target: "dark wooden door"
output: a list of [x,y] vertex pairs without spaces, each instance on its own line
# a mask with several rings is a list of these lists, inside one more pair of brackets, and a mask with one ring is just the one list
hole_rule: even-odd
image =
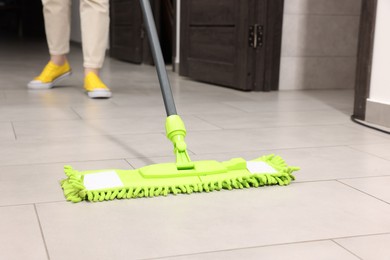
[[[146,31],[144,26],[141,8],[139,0],[110,0],[110,16],[111,20],[110,25],[110,56],[122,60],[134,63],[141,64],[139,63],[153,64],[153,58],[150,49]],[[161,2],[161,0],[150,0],[150,2],[154,17],[157,31],[159,35],[162,30],[161,22],[165,16],[165,11],[168,8],[164,4],[166,1]],[[162,37],[167,37],[166,28],[174,25],[170,24],[165,26]],[[168,54],[167,48],[169,48],[162,43],[164,56],[167,52]],[[173,44],[171,40],[169,44]],[[163,43],[166,41],[160,40]]]
[[110,3],[110,55],[115,58],[135,63],[142,63],[142,45],[143,41],[142,20],[142,15],[139,3],[139,0],[112,0]]
[[242,90],[261,90],[265,91],[277,89],[277,85],[279,70],[281,31],[283,12],[283,0],[212,0],[187,0],[181,2],[181,35],[180,58],[180,74],[198,80]]

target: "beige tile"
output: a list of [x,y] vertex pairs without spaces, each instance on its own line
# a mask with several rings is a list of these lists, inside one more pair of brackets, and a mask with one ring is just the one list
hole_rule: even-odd
[[[77,106],[72,108],[84,119],[94,119],[117,118],[124,118],[134,116],[159,116],[165,119],[166,115],[165,108],[161,104],[157,104],[143,104],[141,108],[140,108],[139,104],[132,104],[124,106],[116,106],[96,107],[92,108],[88,106],[81,107]],[[194,103],[190,104],[186,103],[177,104],[177,110],[180,115],[191,115],[199,113],[218,113],[223,112],[227,113],[241,111],[228,105],[221,103]]]
[[[23,140],[36,139],[40,140],[47,139],[60,139],[64,137],[102,136],[113,135],[143,134],[154,133],[160,133],[165,134],[165,117],[161,116],[133,116],[125,118],[116,118],[81,120],[53,121],[41,121],[29,122],[25,121],[13,123],[15,131],[18,140]],[[196,117],[192,116],[183,116],[182,118],[186,125],[187,129],[191,129],[191,131],[208,130],[217,130],[219,128]]]
[[2,196],[0,198],[0,206],[11,205],[17,205],[35,203],[40,203],[58,201],[66,201],[60,184],[61,180],[66,178],[63,169],[65,164],[69,164],[75,169],[80,170],[113,169],[129,169],[132,167],[124,160],[103,160],[101,161],[79,162],[71,162],[55,164],[45,164],[18,166],[0,166],[1,177],[0,188]]
[[[279,112],[304,111],[327,110],[337,110],[335,111],[329,111],[329,113],[336,112],[334,113],[340,112],[339,110],[348,108],[352,106],[353,102],[328,102],[316,99],[308,99],[303,102],[302,100],[298,99],[292,99],[294,100],[272,101],[247,101],[243,102],[239,101],[224,102],[233,107],[241,110],[245,112]],[[259,114],[259,119],[261,116]]]
[[24,121],[45,120],[62,120],[77,119],[79,118],[77,114],[69,108],[64,107],[62,108],[58,107],[54,107],[49,104],[44,107],[29,106],[25,105],[5,106],[0,105],[1,109],[0,110],[0,121]]
[[163,134],[151,134],[137,135],[110,136],[65,137],[60,139],[52,140],[48,139],[44,140],[23,140],[13,143],[11,146],[9,142],[0,142],[0,165],[17,165],[53,163],[75,161],[106,160],[139,157],[163,156],[171,153],[172,148],[170,143]]
[[11,141],[15,140],[15,134],[14,132],[12,123],[8,122],[3,122],[5,123],[0,122],[0,141]]
[[[381,132],[359,124],[354,122],[352,120],[348,123],[342,125],[348,127],[361,131],[365,131],[376,135],[381,136],[385,138],[390,139],[390,135],[386,133]],[[373,124],[366,122],[362,122],[365,124],[382,129],[386,131],[390,131],[390,128],[388,128],[381,126]]]
[[385,234],[383,235],[379,235],[365,236],[349,238],[341,239],[337,239],[336,242],[362,259],[367,260],[386,260],[390,258],[390,246],[389,248],[390,240],[390,234]]
[[40,260],[44,260],[48,258],[40,229],[38,220],[35,211],[34,206],[30,205],[26,205],[24,206],[4,207],[0,207],[0,252],[0,259],[15,260],[23,259]]
[[[243,129],[258,128],[275,127],[290,126],[313,125],[323,125],[342,124],[350,121],[349,117],[343,113],[336,110],[303,111],[292,111],[293,109],[282,108],[282,106],[275,109],[287,110],[283,113],[277,112],[259,112],[255,113],[215,114],[210,115],[206,114],[198,115],[198,117],[223,129]],[[260,106],[256,105],[252,109],[256,109]]]
[[361,131],[346,127],[334,125],[330,125],[326,127],[320,126],[308,126],[286,127],[275,128],[249,129],[214,131],[191,132],[187,134],[187,142],[189,149],[196,154],[236,152],[252,151],[293,148],[318,147],[322,147],[339,145],[378,144],[389,142],[389,139],[374,135],[367,132]]
[[60,139],[64,137],[78,137],[87,136],[106,135],[110,133],[100,131],[91,126],[83,120],[77,119],[79,120],[43,121],[35,121],[31,122],[27,121],[19,121],[13,123],[15,131],[16,136],[18,140],[26,140],[33,139],[31,140],[56,139]]
[[[342,180],[340,181],[359,190],[389,203],[390,205],[390,188],[389,190],[390,182],[390,176],[386,176],[382,177],[361,178],[357,179],[348,179]],[[383,169],[383,175],[390,175],[389,171],[390,167],[386,168],[388,169]]]
[[358,260],[358,258],[341,247],[330,241],[321,241],[319,242],[314,242],[300,243],[284,245],[263,247],[242,249],[229,250],[218,252],[203,253],[199,254],[162,258],[163,259],[182,260],[186,259],[187,260],[209,260],[220,259],[231,260],[238,259],[255,260],[259,259],[266,260],[281,260],[285,259],[294,260],[310,259],[323,260],[335,259],[352,260]]
[[[132,117],[116,119],[92,120],[88,120],[86,124],[101,133],[110,134],[112,135],[129,134],[162,133],[165,134],[165,129],[166,117],[156,116],[158,117],[145,117],[135,116],[137,117]],[[185,115],[181,117],[187,130],[195,131],[212,130],[216,130],[221,129],[210,123],[191,115]]]
[[360,145],[356,145],[350,146],[354,149],[371,154],[385,159],[390,160],[390,144],[386,143],[381,143],[383,144],[370,144]]
[[299,166],[302,169],[295,174],[298,181],[312,181],[338,179],[367,177],[372,176],[389,176],[390,162],[386,160],[351,149],[347,147],[326,147],[322,148],[293,149],[289,150],[276,150],[272,152],[284,158],[288,163]]
[[[386,204],[337,182],[316,182],[314,183],[298,183],[285,187],[271,187],[230,191],[164,197],[149,199],[126,200],[97,203],[54,203],[37,205],[39,215],[50,256],[54,259],[124,259],[130,256],[135,259],[207,252],[313,240],[362,235],[367,233],[390,232],[390,207]],[[72,250],[62,241],[72,241]]]
[[[74,85],[70,85],[66,87],[57,88],[46,90],[29,90],[25,89],[11,90],[4,90],[5,100],[5,104],[20,105],[33,105],[41,107],[67,107],[71,105],[92,104],[93,100],[89,99],[85,94],[81,86]],[[112,102],[107,100],[101,100],[104,102]]]

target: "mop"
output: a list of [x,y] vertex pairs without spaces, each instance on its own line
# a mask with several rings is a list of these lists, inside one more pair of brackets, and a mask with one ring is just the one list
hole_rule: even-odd
[[108,200],[163,196],[171,194],[189,194],[199,192],[207,192],[258,187],[272,185],[288,185],[294,178],[293,172],[299,170],[299,167],[290,166],[280,157],[272,154],[263,156],[253,160],[247,161],[242,158],[234,158],[227,161],[219,162],[214,160],[196,161],[191,161],[187,150],[187,146],[185,142],[186,130],[184,123],[177,113],[158,38],[149,0],[140,0],[142,10],[157,71],[167,116],[165,128],[167,137],[173,144],[176,162],[149,165],[138,169],[121,170],[117,169],[78,171],[69,166],[63,167],[67,178],[61,181],[61,185],[67,200],[72,202],[89,201],[104,201]]

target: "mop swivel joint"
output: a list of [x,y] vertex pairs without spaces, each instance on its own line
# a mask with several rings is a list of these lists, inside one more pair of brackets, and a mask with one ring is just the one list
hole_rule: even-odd
[[186,135],[186,131],[183,120],[177,115],[172,115],[166,118],[166,134],[168,139],[173,143],[174,147],[174,153],[176,157],[176,161],[177,169],[179,170],[194,169],[194,163],[190,159],[187,150],[187,146],[184,139]]

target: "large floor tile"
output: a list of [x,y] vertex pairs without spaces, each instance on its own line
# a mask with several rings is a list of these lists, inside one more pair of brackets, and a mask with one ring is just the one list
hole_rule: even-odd
[[37,260],[44,260],[48,258],[40,229],[38,220],[35,211],[34,206],[30,205],[26,206],[0,207],[0,259],[9,260],[18,260],[22,259]]
[[287,161],[296,165],[302,169],[296,173],[297,181],[313,181],[352,178],[356,178],[374,176],[390,176],[390,161],[385,160],[347,147],[324,147],[322,148],[292,149],[284,150],[276,150],[272,152],[279,155]]
[[[351,120],[351,121],[344,124],[342,125],[345,126],[356,129],[360,131],[365,131],[376,135],[381,136],[390,140],[390,135],[386,133],[373,129],[370,128],[356,123]],[[371,126],[378,127],[378,128],[386,131],[390,131],[390,128],[382,127],[383,126],[373,125],[371,123]],[[366,123],[365,121],[364,123]]]
[[[0,178],[0,187],[1,193],[0,202],[0,206],[9,205],[15,205],[46,202],[61,201],[66,201],[60,184],[61,180],[66,178],[63,169],[65,164],[44,164],[42,165],[8,166],[0,166],[1,177]],[[129,169],[132,167],[123,160],[109,160],[105,161],[75,162],[66,163],[74,167],[75,169],[80,170],[111,169]]]
[[[64,259],[121,259],[130,257],[134,259],[198,253],[297,242],[326,239],[384,232],[390,232],[389,205],[337,182],[319,182],[315,183],[298,183],[285,187],[267,187],[252,189],[163,197],[149,199],[121,200],[99,203],[83,203],[74,204],[66,202],[61,203],[39,204],[37,207],[50,257],[57,260]],[[61,241],[72,241],[72,250],[69,250],[69,244]]]
[[62,108],[57,107],[53,107],[47,104],[46,107],[25,106],[21,105],[13,106],[6,106],[0,105],[1,109],[0,110],[0,121],[23,121],[46,120],[64,120],[77,119],[79,118],[77,114],[69,108],[64,107]]
[[148,134],[134,135],[102,136],[70,137],[53,140],[48,139],[42,140],[23,140],[16,142],[0,142],[0,165],[15,165],[38,164],[77,161],[104,160],[141,157],[163,156],[172,153],[172,148],[168,139],[162,134]]
[[341,247],[330,241],[321,241],[319,242],[312,242],[292,244],[244,249],[230,250],[218,252],[203,253],[199,254],[163,258],[161,259],[184,260],[213,260],[217,259],[234,260],[239,259],[252,260],[256,260],[260,259],[265,260],[303,260],[307,259],[326,260],[333,259],[352,260],[356,260],[360,259]]
[[[87,107],[73,106],[73,109],[84,119],[95,119],[118,118],[123,118],[135,116],[159,116],[163,118],[167,117],[165,109],[163,105],[154,103],[140,106],[136,103],[123,106],[101,107],[96,107],[92,110],[88,105]],[[177,105],[177,109],[180,115],[190,115],[206,113],[232,113],[239,112],[240,110],[225,104],[221,103],[210,103],[194,104],[182,103]]]
[[307,126],[287,127],[256,129],[228,130],[218,131],[217,132],[207,131],[187,133],[187,140],[189,149],[197,154],[204,153],[213,153],[243,151],[252,151],[268,149],[280,149],[293,148],[316,147],[362,144],[375,144],[389,142],[389,139],[371,134],[367,132],[357,130],[341,126],[336,125],[332,126]]
[[254,128],[275,127],[290,126],[313,125],[324,125],[341,124],[349,122],[349,117],[337,110],[325,110],[321,111],[308,111],[286,112],[281,113],[277,112],[259,113],[234,113],[206,114],[198,115],[198,117],[206,121],[225,129],[247,129]]
[[0,121],[0,141],[11,141],[15,140],[15,135],[14,131],[13,126],[10,122],[6,122],[2,123]]
[[[144,116],[134,116],[125,118],[78,120],[56,121],[37,121],[31,122],[23,121],[13,123],[16,136],[18,140],[31,139],[57,139],[67,137],[98,136],[135,134],[158,133],[165,133],[165,122],[166,118],[162,116],[152,116],[148,117]],[[218,130],[219,128],[196,117],[192,116],[183,116],[182,118],[185,123],[187,128],[193,131],[206,130]],[[12,137],[14,134],[11,127]]]
[[360,237],[356,237],[341,239],[337,239],[336,242],[362,259],[367,260],[386,260],[390,259],[390,234],[385,234],[381,235],[365,236]]
[[[173,91],[174,101],[178,106],[180,115],[182,111],[180,108],[188,104],[194,104],[200,107],[204,104],[211,103],[231,101],[243,101],[250,100],[249,97],[251,95],[240,95],[236,92],[229,92],[225,93],[221,91],[195,91],[187,86],[187,90],[183,90],[183,86],[181,86],[180,90]],[[137,87],[132,87],[131,89],[121,90],[119,92],[120,95],[115,95],[112,101],[121,106],[133,105],[137,105],[141,106],[158,104],[163,109],[163,101],[162,96],[157,85],[155,91],[147,91],[147,95],[145,95],[145,89]],[[118,94],[118,91],[114,92]]]
[[[347,179],[340,181],[346,184],[364,192],[373,196],[389,203],[390,205],[390,176],[389,176],[384,177],[361,178],[357,179]],[[385,173],[390,175],[390,166],[387,170],[384,170]]]
[[335,101],[331,102],[317,99],[309,98],[304,99],[291,99],[283,100],[283,102],[275,102],[275,100],[255,101],[238,101],[224,102],[227,104],[237,108],[243,111],[250,112],[269,112],[276,111],[280,112],[299,111],[329,110],[340,109],[344,109],[352,107],[353,103],[343,101],[337,102]]
[[369,144],[355,145],[351,146],[351,147],[360,151],[362,151],[385,159],[390,160],[390,144],[386,142],[387,143],[377,144]]
[[108,106],[93,106],[95,107],[87,106],[73,106],[74,111],[78,113],[82,119],[97,119],[120,118],[124,118],[134,116],[138,116],[142,113],[142,116],[159,116],[164,117],[165,115],[164,107],[157,104],[151,104],[147,106],[143,106],[141,110],[135,103],[132,107],[131,105],[125,106],[112,105]]
[[[65,86],[51,89],[47,90],[30,90],[26,89],[8,90],[4,90],[5,99],[4,104],[15,105],[33,105],[42,107],[49,106],[57,107],[61,106],[63,107],[73,105],[88,104],[92,104],[95,102],[89,98],[84,92],[81,86],[77,87],[77,82],[70,81],[70,82],[67,81]],[[112,101],[108,100],[100,100],[106,103]]]
[[77,120],[72,120],[50,121],[32,121],[34,122],[24,121],[14,122],[13,124],[16,136],[18,140],[33,139],[60,139],[64,137],[77,137],[99,135],[106,135],[110,133],[100,131],[89,125],[84,121],[79,119]]

